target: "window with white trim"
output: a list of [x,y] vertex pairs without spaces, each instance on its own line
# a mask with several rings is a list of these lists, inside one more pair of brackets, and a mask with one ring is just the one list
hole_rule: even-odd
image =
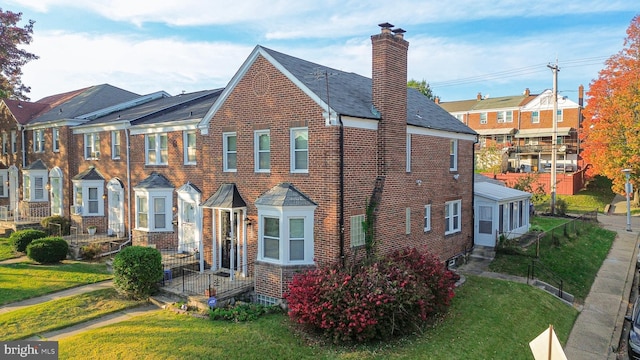
[[531,122],[534,123],[539,123],[540,121],[539,111],[532,111],[531,116]]
[[183,133],[184,155],[184,164],[189,165],[196,165],[196,131],[185,131]]
[[425,208],[424,215],[424,232],[427,232],[431,230],[431,205],[429,204],[427,205],[425,205],[424,210]]
[[104,201],[103,197],[104,193],[104,180],[73,180],[74,188],[74,194],[73,194],[75,213],[82,216],[104,216]]
[[487,114],[486,112],[482,112],[481,114],[480,112],[480,124],[487,124]]
[[237,171],[237,136],[235,132],[228,132],[222,134],[223,138],[223,171],[228,172],[233,172]]
[[7,185],[8,177],[8,170],[6,169],[1,169],[0,172],[0,197],[8,197],[8,189]]
[[150,232],[173,231],[172,216],[173,189],[135,189],[136,219],[136,229]]
[[85,160],[98,160],[100,157],[100,140],[99,133],[90,133],[84,134],[85,150]]
[[55,127],[53,128],[52,129],[52,146],[53,152],[59,152],[60,141],[59,136],[59,129]]
[[149,165],[168,165],[168,138],[166,133],[158,133],[156,134],[149,134],[145,135],[146,140],[145,142],[146,164]]
[[23,170],[23,198],[25,201],[38,202],[48,201],[48,195],[45,189],[46,184],[48,176],[47,170]]
[[44,152],[44,142],[45,144],[44,136],[44,129],[37,129],[33,131],[33,150],[35,153],[39,153]]
[[350,217],[350,241],[351,247],[361,246],[365,245],[365,233],[364,228],[365,218],[365,214],[361,214],[359,215],[355,215]]
[[112,159],[120,159],[121,153],[121,138],[120,131],[116,130],[111,132],[111,153]]
[[255,168],[255,172],[270,172],[270,130],[259,130],[254,132],[254,146],[255,152],[254,156]]
[[462,231],[461,230],[461,200],[457,200],[453,201],[445,202],[445,235],[446,235]]
[[557,111],[557,115],[556,122],[563,122],[563,109],[558,109]]
[[280,260],[280,238],[279,217],[268,217],[266,216],[262,218],[263,222],[263,251],[263,258],[274,260]]
[[458,157],[458,143],[457,139],[451,139],[450,142],[450,171],[456,171],[457,169]]
[[285,207],[258,205],[259,229],[258,234],[258,260],[271,263],[285,265],[314,264],[314,240],[313,231],[315,206],[286,206]]
[[308,128],[304,127],[305,128],[290,128],[290,148],[291,152],[290,159],[291,173],[308,173]]
[[2,153],[3,155],[7,154],[8,150],[8,135],[6,132],[2,132]]
[[411,134],[407,134],[406,137],[406,172],[411,172],[411,157],[412,153],[411,144]]
[[12,130],[11,133],[11,151],[13,154],[17,153],[17,132],[14,130]]

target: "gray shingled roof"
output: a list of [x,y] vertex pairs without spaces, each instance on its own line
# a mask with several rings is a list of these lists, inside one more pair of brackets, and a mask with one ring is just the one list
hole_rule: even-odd
[[60,120],[61,119],[71,119],[124,102],[140,97],[138,94],[106,84],[105,84],[90,87],[74,96],[70,99],[35,117],[30,123],[31,124]]
[[[312,92],[326,103],[339,114],[363,118],[380,119],[379,113],[372,104],[372,79],[363,76],[330,68],[275,51],[267,48],[260,47],[283,66]],[[433,129],[470,134],[476,134],[473,130],[463,124],[415,89],[407,88],[407,124]],[[327,95],[325,71],[328,75],[329,87],[329,98],[327,101]]]
[[318,206],[310,198],[298,190],[290,183],[280,183],[263,194],[255,201],[255,205],[276,206]]
[[152,172],[147,178],[143,180],[134,187],[134,189],[172,189],[175,187],[171,183],[166,177],[161,174],[154,172]]
[[484,98],[480,100],[475,99],[446,102],[442,102],[438,105],[449,112],[477,111],[486,110],[501,109],[516,108],[535,98],[535,96],[519,95],[507,96],[491,98]]
[[92,166],[89,167],[89,168],[80,173],[73,177],[73,180],[104,180],[104,178],[97,169],[96,169]]
[[44,163],[41,159],[39,159],[24,167],[24,170],[48,170],[47,166]]
[[246,207],[246,203],[243,199],[239,193],[235,184],[231,183],[222,184],[214,194],[202,204],[203,207],[210,208],[237,208]]

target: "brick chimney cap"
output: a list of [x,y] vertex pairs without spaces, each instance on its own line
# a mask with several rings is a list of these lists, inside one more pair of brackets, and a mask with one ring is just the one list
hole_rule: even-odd
[[386,28],[389,29],[394,27],[395,26],[387,22],[383,23],[377,25],[384,29]]
[[405,30],[401,28],[396,28],[398,29],[393,29],[392,32],[396,34],[402,34],[407,32]]

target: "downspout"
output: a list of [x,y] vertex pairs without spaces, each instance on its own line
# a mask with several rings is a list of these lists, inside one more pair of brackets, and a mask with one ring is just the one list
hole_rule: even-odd
[[340,160],[339,171],[339,220],[340,242],[340,256],[341,266],[344,267],[345,265],[345,253],[344,246],[345,248],[344,227],[344,125],[342,121],[341,114],[338,114],[339,128],[339,156]]
[[[476,218],[475,209],[475,160],[476,156],[475,151],[476,146],[475,146],[478,142],[478,136],[476,135],[474,143],[472,145],[472,160],[473,158],[471,169],[471,178],[472,176],[471,186],[472,190],[471,195],[471,206],[472,222],[471,245],[469,252],[474,249],[475,243],[475,216]],[[465,257],[467,255],[465,252]],[[466,252],[466,245],[465,250]]]
[[22,164],[22,168],[26,167],[26,156],[25,131],[25,127],[21,125],[19,125],[19,129],[21,132],[21,140]]
[[128,127],[126,125],[124,129],[125,133],[127,158],[126,162],[127,184],[127,193],[128,209],[127,213],[128,221],[128,242],[132,244],[132,232],[131,197],[130,164],[130,144]]

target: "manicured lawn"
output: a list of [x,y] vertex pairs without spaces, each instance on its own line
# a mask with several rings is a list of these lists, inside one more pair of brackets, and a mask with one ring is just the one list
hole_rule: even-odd
[[114,289],[102,289],[79,295],[55,300],[5,313],[0,315],[0,339],[7,340],[14,340],[27,338],[34,335],[66,327],[144,303],[144,302],[129,300],[121,298]]
[[569,218],[556,217],[542,216],[535,216],[530,219],[530,223],[533,228],[539,229],[543,231],[547,231],[570,221]]
[[341,359],[533,359],[527,344],[552,323],[561,342],[565,344],[578,312],[543,291],[524,284],[470,276],[465,284],[460,288],[446,317],[424,333],[411,338],[382,344],[350,347],[337,347],[316,342],[310,343],[291,330],[286,315],[268,315],[254,322],[242,323],[216,322],[160,311],[117,324],[83,333],[60,341],[60,359],[112,358],[125,359],[157,358],[168,359]]
[[615,196],[615,195],[611,189],[612,183],[608,178],[601,176],[597,176],[589,181],[585,189],[572,196],[559,195],[558,198],[562,199],[567,202],[569,213],[582,213],[597,210],[601,213],[604,211],[605,206],[611,203]]
[[[564,237],[562,231],[557,231],[555,241],[549,236],[544,237],[540,244],[540,262],[553,273],[555,277],[563,280],[564,291],[573,294],[578,301],[583,300],[588,293],[598,271],[609,251],[617,233],[601,228],[594,224],[590,226],[581,228],[578,234],[570,233],[568,237]],[[528,268],[536,254],[536,247],[534,243],[525,250],[523,254],[516,254],[497,252],[495,259],[490,264],[491,271],[516,275],[526,277]],[[550,276],[542,272],[535,272],[536,277],[557,287],[558,283]],[[551,220],[546,220],[545,226],[549,226]]]
[[112,275],[108,272],[105,264],[93,264],[65,261],[61,264],[51,265],[41,265],[29,263],[7,264],[0,266],[0,306],[9,303],[81,285],[98,282],[112,278]]
[[12,246],[9,245],[8,239],[4,238],[0,238],[0,261],[13,258],[18,256],[14,251]]

